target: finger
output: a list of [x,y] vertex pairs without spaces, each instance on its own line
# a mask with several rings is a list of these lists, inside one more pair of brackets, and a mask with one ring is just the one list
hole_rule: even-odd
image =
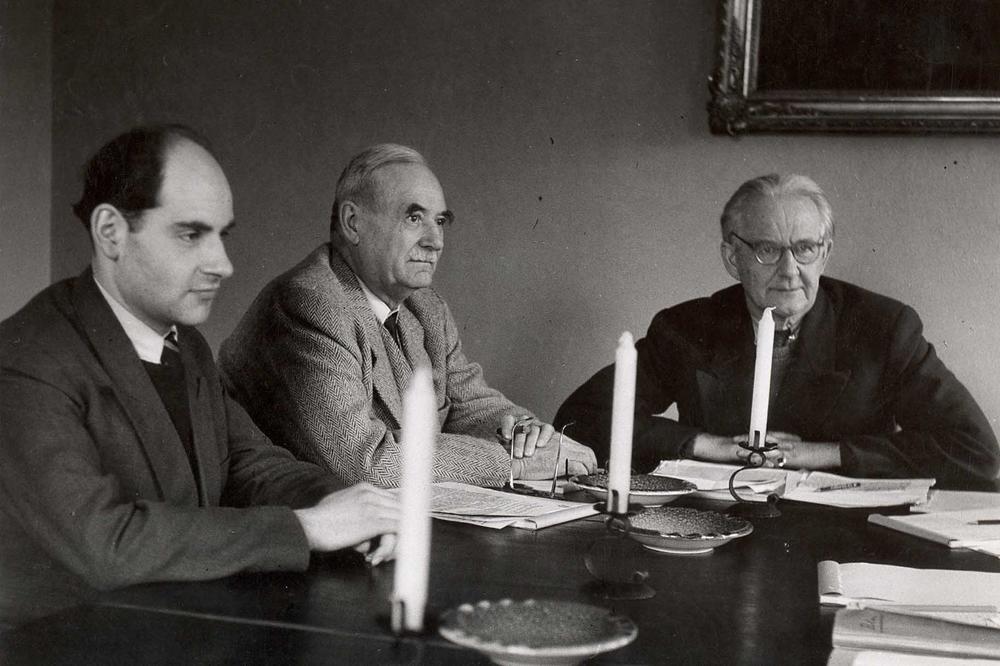
[[525,440],[526,438],[524,429],[519,429],[513,436],[513,454],[515,458],[522,458],[524,455]]
[[511,431],[515,421],[514,415],[506,415],[501,418],[500,427],[502,435],[505,439],[510,440],[511,436]]
[[538,444],[539,437],[542,429],[536,424],[532,424],[526,433],[524,445],[524,456],[529,457],[533,455]]
[[547,446],[553,441],[555,434],[555,429],[551,424],[536,422],[540,428],[536,446],[540,448]]
[[387,534],[382,537],[379,544],[369,555],[366,559],[370,562],[373,567],[383,562],[393,559],[395,555],[395,550],[396,540],[395,536],[391,534]]

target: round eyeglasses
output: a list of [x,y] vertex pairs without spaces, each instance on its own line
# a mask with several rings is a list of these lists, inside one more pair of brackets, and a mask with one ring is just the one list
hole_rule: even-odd
[[741,241],[752,250],[758,263],[765,265],[774,265],[778,263],[781,257],[786,250],[790,251],[796,262],[803,265],[811,264],[819,258],[826,244],[826,240],[822,239],[818,241],[804,240],[796,241],[790,245],[780,245],[767,241],[763,241],[752,243],[744,239],[731,231],[730,235]]

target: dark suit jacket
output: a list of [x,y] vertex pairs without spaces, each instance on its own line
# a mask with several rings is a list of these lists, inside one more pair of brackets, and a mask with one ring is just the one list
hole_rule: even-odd
[[[937,357],[932,346],[923,338],[921,320],[909,306],[846,283],[823,277],[814,306],[802,320],[792,362],[777,395],[770,402],[768,429],[799,434],[804,440],[840,442],[843,474],[865,477],[936,477],[940,487],[993,489],[998,467],[998,444],[988,422],[970,394]],[[701,431],[722,436],[747,433],[751,401],[755,353],[753,329],[740,284],[711,295],[664,310],[654,317],[646,337],[639,341],[634,448],[637,463],[648,467],[660,459],[677,457],[683,445]],[[567,399],[557,414],[556,425],[575,420],[574,436],[606,451],[609,440],[613,366],[598,372]],[[655,417],[676,401],[680,420]]]
[[[324,244],[264,288],[220,350],[220,362],[230,390],[269,437],[291,447],[296,456],[322,464],[347,482],[367,481],[393,487],[399,479],[402,444],[397,440],[402,419],[402,399],[393,368],[408,367],[399,350],[373,312],[354,273],[330,244]],[[485,384],[481,367],[465,358],[456,324],[444,300],[432,289],[420,289],[400,304],[398,319],[403,350],[412,365],[423,364],[431,369],[440,430],[436,442],[434,467],[436,480],[455,480],[485,486],[501,486],[509,473],[509,456],[495,440],[495,430],[503,414],[531,414]]]
[[224,393],[208,344],[194,328],[180,327],[179,342],[186,375],[198,476],[193,475],[179,436],[132,345],[87,270],[81,277],[51,285],[0,327],[0,612],[7,621],[19,621],[90,596],[97,590],[150,581],[210,579],[245,570],[305,569],[310,557],[305,536],[290,507],[306,506],[341,485],[314,465],[294,460],[284,449],[269,444],[238,405]]

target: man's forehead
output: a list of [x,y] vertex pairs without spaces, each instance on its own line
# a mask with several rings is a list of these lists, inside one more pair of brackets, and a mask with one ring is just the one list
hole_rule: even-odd
[[409,163],[389,164],[375,172],[375,179],[378,186],[378,195],[384,205],[391,207],[394,212],[406,211],[415,205],[433,213],[443,212],[446,208],[444,194],[439,182],[429,168],[421,164]]
[[783,195],[778,197],[759,197],[746,207],[746,212],[742,217],[745,231],[766,231],[774,229],[796,228],[802,230],[816,226],[817,232],[822,230],[822,217],[814,202],[807,197],[799,195]]

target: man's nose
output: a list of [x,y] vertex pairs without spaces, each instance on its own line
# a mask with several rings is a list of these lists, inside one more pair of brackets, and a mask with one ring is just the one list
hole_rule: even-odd
[[230,277],[234,273],[234,268],[228,257],[223,241],[219,238],[207,248],[207,254],[204,261],[202,269],[205,273],[223,279]]
[[785,247],[782,250],[777,263],[777,272],[782,275],[793,277],[797,275],[799,271],[799,265],[794,256],[791,248]]
[[425,226],[423,235],[421,236],[420,243],[422,247],[440,252],[444,246],[444,226],[433,221]]

